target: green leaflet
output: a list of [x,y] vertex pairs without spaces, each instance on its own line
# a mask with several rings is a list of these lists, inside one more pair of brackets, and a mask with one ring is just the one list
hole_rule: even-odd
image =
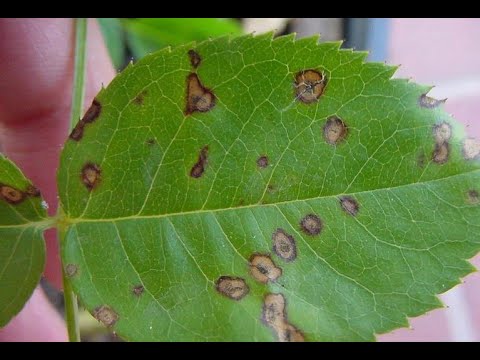
[[39,192],[12,162],[0,154],[0,288],[0,327],[6,325],[12,317],[20,311],[31,295],[39,280],[44,267],[45,255],[45,247],[43,237],[43,231],[48,225],[45,209],[41,205],[42,200]]
[[122,19],[122,23],[127,33],[127,42],[135,58],[139,59],[148,54],[169,45],[178,45],[194,41],[206,40],[210,37],[216,37],[224,35],[240,35],[242,31],[239,23],[232,19],[212,18],[137,18],[133,19]]
[[407,325],[407,317],[417,316],[442,305],[435,295],[450,289],[474,268],[466,261],[480,249],[479,161],[463,159],[463,129],[436,104],[423,96],[430,89],[404,80],[390,80],[395,68],[376,63],[363,63],[366,54],[339,49],[339,43],[317,44],[317,37],[295,41],[291,35],[272,40],[272,35],[225,38],[161,50],[128,67],[100,94],[65,146],[58,175],[61,201],[69,226],[64,239],[63,257],[72,272],[73,286],[88,309],[100,320],[126,339],[175,341],[306,340],[312,341],[373,340],[376,334]]

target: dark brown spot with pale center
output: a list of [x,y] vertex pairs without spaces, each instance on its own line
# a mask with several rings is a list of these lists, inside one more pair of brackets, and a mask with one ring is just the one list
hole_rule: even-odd
[[92,163],[88,163],[83,166],[81,173],[81,179],[83,183],[89,191],[91,191],[96,188],[99,184],[101,180],[101,171],[100,167],[96,164]]
[[353,197],[349,196],[344,196],[340,197],[340,204],[343,210],[347,213],[353,216],[356,216],[359,210],[359,205],[358,203]]
[[133,290],[133,294],[137,296],[140,296],[144,291],[144,286],[140,285],[136,285],[138,286],[134,286]]
[[447,162],[449,158],[450,150],[450,145],[448,141],[450,140],[452,133],[451,127],[448,123],[444,122],[439,124],[434,125],[432,129],[433,135],[435,142],[435,146],[434,150],[432,154],[432,159],[435,163],[439,164],[443,164]]
[[203,86],[196,73],[191,73],[187,78],[187,97],[185,113],[186,115],[190,115],[194,112],[207,112],[215,106],[215,96],[211,90]]
[[477,140],[472,138],[468,138],[464,140],[463,149],[463,155],[466,160],[480,159],[480,141]]
[[295,75],[295,88],[296,98],[304,103],[309,104],[317,101],[322,94],[323,94],[326,83],[326,79],[323,74],[315,70],[303,70]]
[[419,104],[421,107],[428,108],[435,108],[444,103],[445,103],[446,99],[438,100],[428,96],[426,94],[422,94],[419,99]]
[[447,162],[449,158],[450,148],[450,146],[448,142],[447,142],[439,144],[435,144],[435,147],[432,155],[432,159],[435,163],[439,164],[443,164]]
[[239,300],[246,296],[249,292],[249,288],[244,279],[237,277],[225,276],[221,276],[216,282],[216,290],[222,295],[234,300]]
[[145,98],[146,94],[147,96],[147,91],[145,90],[143,90],[134,98],[133,103],[139,106],[143,105]]
[[65,268],[65,272],[68,277],[72,277],[76,275],[78,271],[78,269],[77,265],[69,263],[70,264],[66,264]]
[[344,140],[347,135],[348,131],[348,127],[346,125],[343,120],[336,116],[331,116],[326,122],[323,128],[323,132],[324,138],[328,144],[333,145],[337,145]]
[[297,255],[296,244],[294,238],[283,230],[284,229],[279,228],[274,232],[272,236],[273,244],[273,250],[276,255],[284,260],[288,262],[295,260]]
[[93,314],[95,318],[106,326],[108,327],[112,327],[118,320],[119,316],[118,315],[112,308],[107,305],[102,305],[94,310],[94,314]]
[[0,197],[5,201],[13,205],[19,204],[20,203],[25,199],[25,193],[21,191],[20,190],[10,186],[2,184],[0,184]]
[[269,255],[258,254],[254,254],[250,257],[249,264],[250,268],[250,272],[254,279],[264,284],[270,281],[274,281],[279,278],[282,274],[282,269],[276,266],[273,261]]
[[301,220],[300,225],[301,228],[304,233],[308,235],[313,236],[318,235],[322,231],[323,225],[321,220],[317,215],[313,214],[308,214]]
[[441,144],[446,142],[450,140],[452,133],[451,125],[445,122],[442,123],[434,125],[432,130],[435,141],[437,144]]
[[257,166],[262,169],[268,167],[269,163],[268,157],[264,155],[262,156],[260,156],[257,160]]
[[154,138],[153,138],[151,138],[147,140],[146,143],[148,145],[152,146],[158,143],[157,142]]
[[276,294],[270,293],[265,296],[263,305],[262,318],[264,324],[271,328],[280,342],[302,342],[306,340],[302,332],[293,325],[289,323],[286,308],[286,302],[285,297],[281,294]]
[[423,168],[425,166],[426,162],[426,156],[424,152],[422,150],[417,157],[417,166],[421,168]]
[[75,127],[70,134],[69,138],[75,141],[79,141],[83,137],[84,129],[86,125],[95,121],[99,116],[101,112],[102,107],[100,103],[95,99],[94,99],[90,107],[87,111],[82,119],[77,123]]
[[192,49],[188,51],[188,55],[190,59],[190,62],[193,68],[197,68],[200,64],[201,63],[201,59],[200,55],[194,50]]
[[201,150],[197,161],[192,168],[190,172],[190,176],[194,178],[200,178],[203,174],[205,170],[207,163],[208,150],[208,146],[204,146]]
[[467,192],[467,196],[470,203],[475,204],[479,203],[480,201],[480,195],[478,191],[474,189],[472,189]]

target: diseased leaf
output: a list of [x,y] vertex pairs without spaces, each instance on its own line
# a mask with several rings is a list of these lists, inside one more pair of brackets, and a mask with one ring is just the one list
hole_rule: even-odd
[[212,18],[140,18],[136,19],[123,19],[122,22],[127,33],[127,40],[130,48],[135,57],[139,59],[148,54],[169,45],[177,45],[194,41],[199,41],[206,40],[210,37],[215,37],[223,35],[240,35],[242,31],[239,23],[232,19]]
[[468,260],[480,249],[479,162],[474,140],[465,141],[463,128],[424,95],[431,88],[391,77],[396,68],[364,61],[366,54],[339,49],[340,43],[317,44],[317,37],[295,41],[292,36],[273,39],[269,36],[225,38],[163,50],[148,56],[123,72],[97,96],[92,108],[65,145],[59,173],[60,197],[69,224],[62,257],[76,269],[71,282],[86,306],[98,319],[128,340],[198,340],[313,341],[374,340],[374,335],[407,325],[407,319],[442,306],[436,295],[448,290],[474,269]]
[[44,267],[45,253],[43,231],[46,227],[46,212],[42,205],[40,193],[13,163],[0,154],[0,290],[0,328],[8,323],[11,318],[19,312],[31,295],[39,280]]

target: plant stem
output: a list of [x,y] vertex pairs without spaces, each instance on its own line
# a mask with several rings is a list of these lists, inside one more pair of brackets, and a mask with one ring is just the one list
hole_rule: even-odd
[[65,316],[66,320],[69,339],[70,342],[80,342],[80,332],[78,318],[78,305],[77,298],[73,290],[72,285],[69,279],[66,275],[64,268],[62,271],[64,296]]
[[[84,88],[86,64],[87,20],[86,18],[75,19],[75,51],[74,74],[72,94],[72,102],[70,124],[71,131],[80,118],[83,109],[84,97]],[[72,342],[80,342],[80,333],[78,317],[78,305],[77,298],[73,290],[70,280],[65,273],[64,264],[62,264],[62,272],[64,293],[65,315],[69,339]],[[64,245],[65,229],[59,227],[58,229],[61,247]],[[59,214],[61,211],[61,207],[59,207]]]
[[70,129],[71,131],[80,118],[83,109],[84,97],[84,87],[86,64],[86,57],[87,53],[86,49],[87,29],[87,18],[80,18],[75,20],[75,49],[74,78],[72,96],[71,118],[70,125]]

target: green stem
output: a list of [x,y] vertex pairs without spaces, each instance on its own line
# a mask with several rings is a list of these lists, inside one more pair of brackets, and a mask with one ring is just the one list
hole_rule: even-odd
[[[84,97],[84,89],[86,65],[87,18],[75,19],[75,51],[74,74],[72,96],[72,102],[70,124],[71,131],[80,118],[83,109]],[[64,293],[65,315],[69,339],[72,342],[80,342],[80,333],[78,317],[78,305],[77,298],[73,290],[71,282],[65,273],[65,268],[62,272]],[[62,248],[64,244],[65,229],[59,228],[59,236]],[[66,266],[63,263],[63,269]],[[61,212],[61,207],[58,211]]]
[[86,64],[86,57],[87,53],[86,49],[87,29],[87,18],[80,18],[75,20],[75,52],[74,75],[71,114],[70,129],[71,131],[80,118],[83,109],[84,97],[84,87]]
[[73,290],[72,285],[64,270],[62,270],[63,282],[64,297],[65,313],[66,320],[69,339],[70,342],[80,342],[80,333],[78,317],[78,305],[77,298]]

